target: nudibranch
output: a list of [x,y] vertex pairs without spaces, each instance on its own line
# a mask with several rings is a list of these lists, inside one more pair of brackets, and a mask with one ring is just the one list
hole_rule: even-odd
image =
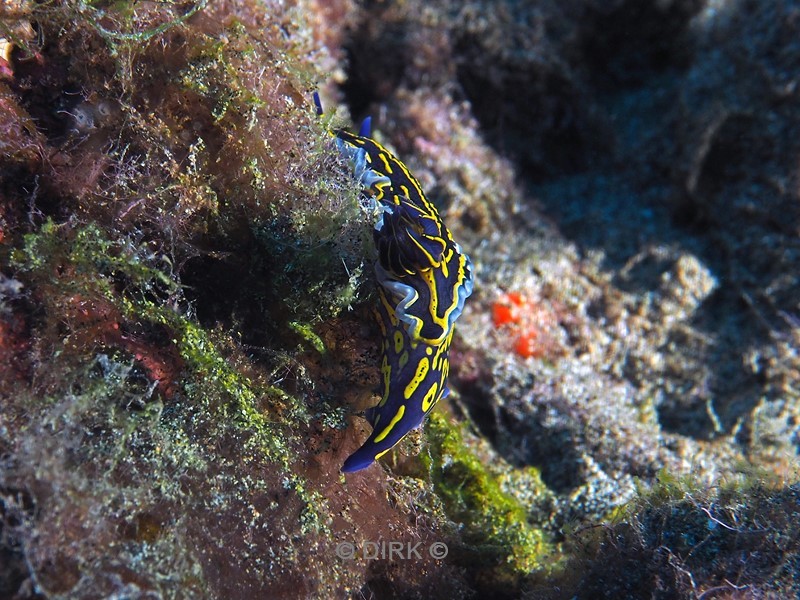
[[[333,132],[339,152],[352,163],[355,176],[362,188],[362,196],[378,216],[374,225],[373,236],[378,256],[375,267],[379,296],[377,316],[383,339],[381,356],[382,389],[380,402],[364,414],[373,428],[368,440],[343,463],[342,472],[354,472],[365,468],[390,450],[410,431],[419,426],[438,401],[448,395],[449,352],[456,320],[462,312],[466,299],[473,291],[473,265],[443,222],[436,208],[426,197],[418,181],[401,161],[370,136],[370,122],[367,118],[357,135],[340,129]],[[316,93],[314,98],[318,113],[323,112]]]

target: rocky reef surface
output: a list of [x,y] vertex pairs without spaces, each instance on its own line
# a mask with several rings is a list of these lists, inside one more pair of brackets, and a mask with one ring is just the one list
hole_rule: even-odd
[[[348,0],[141,2],[7,0],[0,7],[0,597],[14,598],[728,598],[785,598],[800,595],[800,490],[797,467],[800,424],[800,3],[788,0],[601,0],[355,2]],[[376,299],[370,219],[360,208],[358,187],[327,133],[372,114],[376,136],[414,172],[475,265],[475,290],[458,322],[451,358],[450,397],[378,464],[345,477],[338,468],[370,433],[361,411],[378,400],[380,333],[371,313]],[[319,89],[328,112],[316,116],[310,93]]]

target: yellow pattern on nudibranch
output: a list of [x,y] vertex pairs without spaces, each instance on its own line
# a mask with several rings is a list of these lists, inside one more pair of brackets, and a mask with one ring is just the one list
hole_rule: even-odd
[[430,362],[427,357],[423,357],[418,362],[416,371],[411,381],[409,381],[404,390],[404,398],[407,400],[411,399],[419,386],[425,379],[430,369]]
[[401,405],[398,409],[396,414],[387,426],[379,435],[375,437],[374,442],[379,443],[389,435],[395,426],[402,418],[405,412],[405,406]]
[[[379,404],[368,410],[366,416],[373,426],[373,431],[365,443],[345,461],[341,471],[350,472],[363,469],[385,454],[411,430],[419,426],[428,412],[449,392],[446,383],[449,367],[448,355],[453,336],[454,324],[473,289],[473,268],[469,258],[454,240],[434,205],[425,195],[419,183],[404,164],[383,146],[370,138],[366,121],[358,135],[342,130],[332,132],[340,153],[352,163],[355,176],[362,187],[362,198],[373,208],[377,218],[373,231],[378,257],[375,267],[379,288],[378,317],[383,338],[381,367],[383,388]],[[391,417],[390,423],[379,431],[378,422],[385,422]],[[315,95],[316,110],[321,114],[320,99]]]
[[384,172],[388,174],[392,174],[393,173],[392,169],[388,160],[384,154],[380,154],[380,157],[383,162],[384,168],[385,166]]
[[395,353],[399,354],[402,351],[404,344],[402,333],[398,331],[394,331],[394,347]]
[[436,400],[436,393],[438,388],[435,382],[430,388],[423,398],[422,403],[422,408],[424,412],[428,413]]

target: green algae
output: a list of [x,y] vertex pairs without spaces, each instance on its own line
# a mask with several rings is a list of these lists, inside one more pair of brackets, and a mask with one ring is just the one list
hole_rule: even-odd
[[[151,28],[136,30],[134,24],[136,16],[136,2],[114,2],[110,11],[97,6],[105,3],[99,2],[79,2],[78,11],[82,17],[94,27],[98,32],[113,48],[114,44],[122,42],[133,43],[141,43],[163,34],[170,29],[185,22],[197,13],[205,8],[209,0],[199,0],[182,14]],[[119,30],[112,30],[102,25],[101,21],[110,18],[119,26]],[[130,29],[130,31],[123,31],[123,29]]]
[[529,521],[529,508],[504,489],[502,480],[477,458],[465,438],[465,426],[450,424],[446,417],[434,412],[429,417],[426,428],[431,450],[430,466],[434,490],[443,503],[448,518],[463,525],[462,538],[475,554],[474,560],[484,568],[488,565],[496,567],[499,579],[514,577],[544,569],[552,552],[544,532]]
[[293,321],[289,323],[289,327],[303,338],[304,341],[320,354],[325,354],[326,350],[324,342],[320,336],[314,332],[312,327],[309,324]]
[[[35,515],[26,513],[24,504],[9,498],[3,509],[21,518],[17,532],[29,566],[31,582],[38,593],[46,597],[86,597],[114,589],[113,572],[123,566],[143,573],[139,584],[145,589],[157,589],[167,598],[181,597],[182,593],[206,595],[207,589],[198,554],[186,538],[187,513],[181,507],[194,505],[193,494],[185,486],[186,477],[199,478],[208,473],[210,461],[197,441],[190,438],[180,423],[187,416],[178,406],[167,410],[148,385],[138,391],[141,375],[128,357],[98,354],[93,361],[70,373],[63,392],[40,397],[21,392],[29,418],[27,429],[16,436],[23,441],[18,456],[26,461],[13,475],[32,470],[40,484],[29,491],[39,507]],[[80,516],[85,513],[91,514],[91,520]],[[92,572],[93,577],[78,577]]]
[[[295,55],[309,50],[298,43],[284,51],[282,17],[258,4],[239,3],[235,14],[246,26],[212,5],[189,23],[195,5],[111,3],[29,4],[24,15],[48,43],[36,60],[14,60],[18,81],[37,81],[35,93],[23,84],[8,96],[30,113],[44,133],[39,156],[54,158],[25,165],[18,158],[2,178],[3,260],[22,290],[11,303],[14,338],[8,348],[22,356],[19,379],[0,382],[19,387],[0,416],[0,454],[20,463],[15,471],[0,470],[0,513],[21,524],[13,532],[0,522],[6,547],[20,548],[14,561],[22,575],[1,592],[25,585],[44,597],[157,596],[166,598],[277,595],[288,588],[328,596],[346,587],[356,590],[363,585],[363,572],[329,553],[309,560],[309,552],[332,534],[331,503],[349,504],[320,494],[332,463],[328,428],[343,429],[347,407],[328,393],[314,394],[307,364],[329,350],[313,328],[359,299],[368,233],[349,172],[337,167],[328,135],[318,126],[306,91],[316,85],[314,70]],[[73,131],[75,105],[96,117],[111,104],[113,115],[95,127]],[[366,491],[383,515],[396,516],[379,492]],[[264,229],[278,242],[271,246],[260,244]],[[321,439],[326,450],[312,456],[310,448]],[[298,335],[311,353],[297,350]]]
[[275,386],[256,383],[234,368],[220,352],[207,331],[185,315],[166,306],[163,297],[178,294],[180,287],[170,274],[152,264],[159,259],[123,240],[114,241],[107,238],[96,224],[90,224],[73,229],[66,225],[57,225],[48,219],[38,233],[26,234],[22,248],[13,253],[13,264],[22,272],[40,281],[56,270],[68,270],[76,275],[70,280],[59,280],[52,292],[64,294],[77,288],[85,295],[95,294],[114,304],[125,322],[139,325],[146,324],[162,326],[172,334],[170,340],[184,364],[182,388],[186,395],[184,402],[205,413],[212,429],[220,432],[231,425],[249,435],[244,449],[280,466],[284,474],[286,489],[293,489],[306,505],[301,522],[304,533],[323,530],[325,519],[317,509],[325,505],[318,493],[309,490],[307,483],[293,468],[294,453],[291,446],[299,441],[290,425],[309,422],[311,417],[303,402]]

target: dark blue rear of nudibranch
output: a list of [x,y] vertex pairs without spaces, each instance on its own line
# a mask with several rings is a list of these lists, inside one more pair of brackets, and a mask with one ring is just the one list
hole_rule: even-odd
[[413,341],[409,336],[404,324],[397,319],[394,309],[387,299],[385,292],[381,288],[378,318],[383,335],[381,368],[382,380],[381,400],[378,405],[368,410],[366,416],[373,426],[373,431],[365,443],[345,461],[341,471],[350,472],[362,469],[387,452],[410,431],[421,424],[425,416],[441,398],[446,397],[449,391],[446,384],[449,367],[448,355],[452,334],[452,330],[443,343],[435,346]]

